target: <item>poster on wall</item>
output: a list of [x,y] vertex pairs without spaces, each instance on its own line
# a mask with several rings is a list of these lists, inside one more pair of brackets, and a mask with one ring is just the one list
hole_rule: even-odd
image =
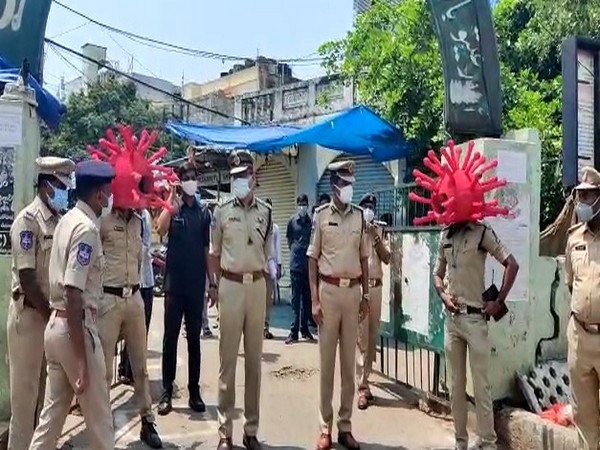
[[10,254],[11,250],[10,231],[14,216],[13,207],[14,179],[15,147],[0,146],[0,255],[5,255]]
[[416,234],[404,234],[402,245],[403,252],[402,263],[402,309],[404,317],[404,322],[403,327],[408,330],[418,333],[425,336],[429,336],[429,307],[431,268],[430,259],[430,249],[426,241],[422,239]]
[[[526,301],[529,297],[530,237],[531,197],[528,191],[526,173],[528,165],[527,154],[522,152],[506,151],[498,151],[498,159],[497,176],[506,178],[508,182],[504,188],[496,190],[493,195],[498,200],[500,205],[508,207],[510,212],[509,216],[503,217],[486,218],[486,222],[492,227],[500,240],[517,261],[520,267],[513,287],[508,297],[508,301]],[[500,289],[504,268],[493,257],[488,256],[486,264],[486,287],[493,283]]]

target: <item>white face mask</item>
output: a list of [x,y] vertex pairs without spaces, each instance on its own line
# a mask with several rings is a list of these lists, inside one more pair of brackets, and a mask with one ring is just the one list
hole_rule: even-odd
[[600,198],[600,197],[590,205],[586,203],[581,202],[581,201],[576,204],[575,211],[577,216],[580,222],[586,223],[592,220],[600,211],[594,212],[594,207]]
[[353,187],[352,185],[348,185],[341,188],[339,188],[339,197],[340,201],[344,204],[348,204],[352,201],[353,195]]
[[186,180],[181,183],[181,186],[183,191],[186,195],[191,196],[195,195],[198,185],[196,180]]
[[232,194],[239,199],[243,199],[247,197],[250,192],[250,180],[247,178],[236,178],[232,180],[231,185]]
[[375,216],[375,214],[373,210],[369,208],[365,208],[364,211],[364,217],[365,221],[369,223],[373,221]]
[[306,215],[308,207],[305,205],[299,205],[297,208],[298,214],[302,216]]
[[101,217],[105,217],[109,215],[111,213],[113,205],[113,194],[109,194],[111,195],[107,197],[107,205],[106,207],[102,207]]

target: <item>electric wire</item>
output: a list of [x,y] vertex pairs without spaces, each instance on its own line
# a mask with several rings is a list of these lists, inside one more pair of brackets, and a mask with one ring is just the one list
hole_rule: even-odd
[[[122,71],[114,68],[103,62],[94,59],[77,51],[56,42],[50,39],[46,38],[44,40],[52,47],[57,47],[53,49],[56,53],[60,49],[76,56],[81,59],[91,62],[101,67],[135,83],[161,93],[166,96],[172,98],[176,101],[225,118],[235,120],[247,125],[251,125],[251,123],[245,120],[222,112],[196,103],[186,99],[180,96],[159,88]],[[69,64],[79,72],[83,72],[69,62]]]
[[[64,4],[58,0],[53,0],[54,3],[74,14],[98,26],[119,34],[123,35],[141,44],[160,49],[165,50],[165,47],[169,49],[174,50],[187,55],[219,60],[226,61],[237,61],[256,60],[256,57],[252,57],[235,55],[231,55],[202,50],[182,46],[141,35],[118,28],[99,21]],[[323,57],[315,57],[311,58],[284,58],[276,60],[282,63],[295,62],[314,62],[323,60]]]

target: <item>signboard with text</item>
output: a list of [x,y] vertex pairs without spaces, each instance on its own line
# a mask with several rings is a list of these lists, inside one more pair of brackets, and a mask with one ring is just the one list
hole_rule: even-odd
[[492,19],[491,10],[488,0],[428,0],[434,21],[442,58],[445,89],[445,126],[452,135],[468,135],[474,137],[500,137],[502,133],[502,100],[500,80],[500,71],[495,32]]

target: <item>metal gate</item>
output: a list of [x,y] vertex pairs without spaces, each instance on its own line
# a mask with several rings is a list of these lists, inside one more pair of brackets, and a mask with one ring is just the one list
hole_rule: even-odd
[[409,201],[408,194],[412,191],[423,194],[422,190],[414,184],[407,184],[395,188],[376,191],[378,215],[388,224],[386,230],[389,237],[392,255],[389,285],[389,319],[382,318],[381,336],[378,352],[378,365],[382,374],[401,384],[419,391],[429,399],[447,405],[449,396],[446,384],[446,368],[444,356],[444,316],[443,307],[432,284],[432,272],[436,257],[440,228],[436,226],[412,226],[413,218],[425,215],[428,210],[426,206]]

